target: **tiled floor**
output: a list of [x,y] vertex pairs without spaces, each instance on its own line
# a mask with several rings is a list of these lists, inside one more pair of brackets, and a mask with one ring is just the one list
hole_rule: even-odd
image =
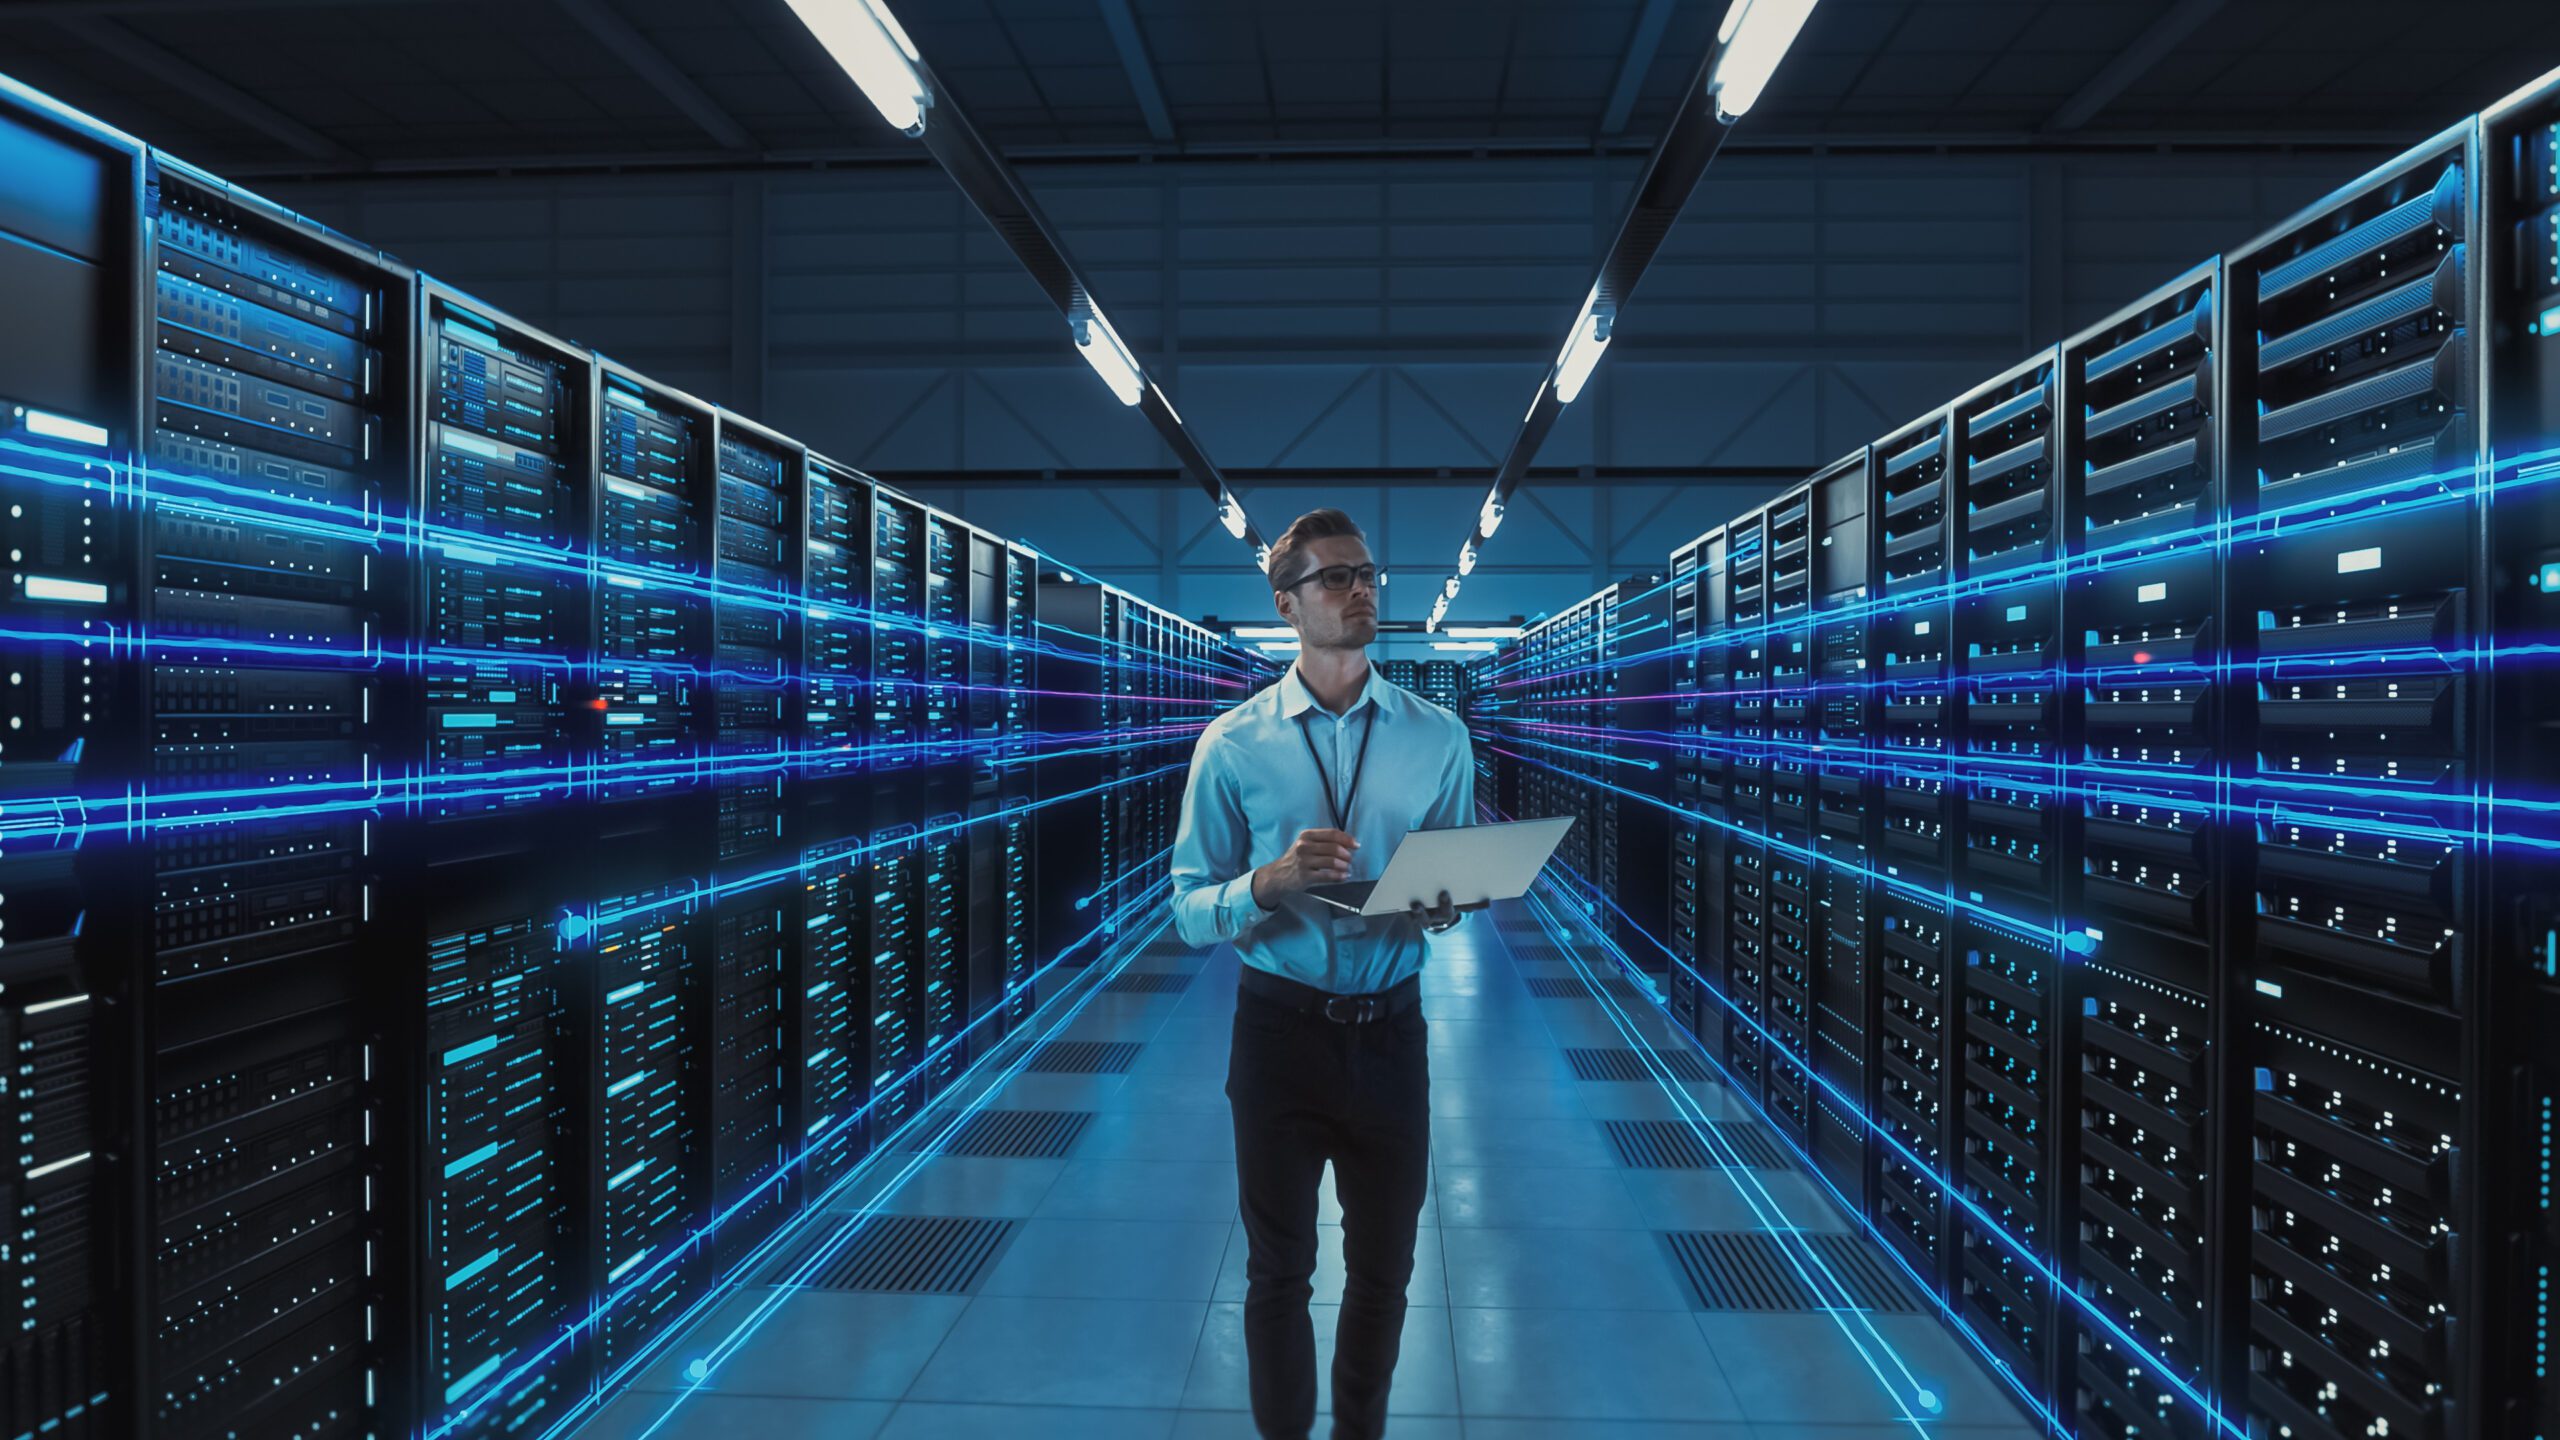
[[[1126,1075],[1019,1075],[992,1106],[1096,1112],[1065,1159],[936,1158],[883,1207],[901,1214],[1017,1218],[1018,1230],[967,1295],[796,1292],[698,1390],[684,1394],[684,1370],[772,1294],[735,1296],[580,1433],[586,1439],[922,1440],[926,1437],[1252,1438],[1240,1318],[1244,1261],[1223,1077],[1237,961],[1223,950],[1212,956],[1140,957],[1134,968],[1196,971],[1182,993],[1100,995],[1074,1020],[1068,1038],[1145,1042]],[[1760,1170],[1758,1213],[1728,1172],[1626,1169],[1602,1136],[1602,1119],[1673,1119],[1681,1111],[1654,1082],[1577,1082],[1560,1047],[1623,1043],[1597,1001],[1532,999],[1524,975],[1565,972],[1555,962],[1516,962],[1489,916],[1436,943],[1424,984],[1432,1047],[1434,1159],[1392,1408],[1399,1440],[1867,1440],[1914,1435],[1872,1364],[1824,1314],[1697,1312],[1657,1231],[1761,1228],[1772,1200],[1799,1229],[1846,1230],[1849,1224],[1801,1174]],[[1870,1353],[1889,1349],[1944,1405],[1926,1429],[1949,1440],[2028,1440],[2022,1412],[1933,1316],[1871,1315]],[[1316,1283],[1320,1367],[1329,1360],[1341,1271],[1337,1229],[1331,1229]],[[1748,1114],[1713,1082],[1687,1086],[1710,1119]]]

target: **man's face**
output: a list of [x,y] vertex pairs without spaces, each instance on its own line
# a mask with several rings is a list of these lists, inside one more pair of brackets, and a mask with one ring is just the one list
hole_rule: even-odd
[[1375,641],[1378,630],[1378,596],[1373,586],[1356,583],[1346,591],[1328,591],[1314,573],[1328,566],[1360,566],[1372,563],[1370,553],[1361,538],[1331,535],[1303,545],[1292,564],[1310,579],[1295,588],[1274,593],[1279,614],[1297,629],[1303,646],[1345,649],[1364,648]]

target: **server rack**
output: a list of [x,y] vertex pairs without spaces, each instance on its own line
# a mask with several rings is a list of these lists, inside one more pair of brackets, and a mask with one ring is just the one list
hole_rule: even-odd
[[1769,783],[1769,650],[1777,631],[1770,625],[1767,579],[1767,509],[1729,521],[1725,528],[1727,631],[1723,640],[1726,685],[1732,696],[1724,804],[1727,826],[1721,838],[1725,886],[1716,903],[1714,931],[1725,954],[1725,993],[1737,1021],[1726,1026],[1726,1065],[1737,1086],[1776,1115],[1781,1109],[1769,1096],[1770,1058],[1766,1038],[1773,1030],[1765,991],[1769,961],[1766,922],[1769,861],[1765,830]]
[[2476,630],[2485,595],[2476,361],[2480,154],[2475,127],[2465,123],[2304,212],[2229,258],[2230,614],[2256,620],[2231,636],[2231,668],[2252,678],[2232,706],[2231,775],[2249,827],[2235,838],[2233,1022],[2258,1083],[2243,1097],[2251,1132],[2246,1387],[2233,1397],[2257,1422],[2319,1432],[2460,1430],[2485,1402],[2462,1252],[2476,1236],[2471,1165],[2480,1152],[2481,1009],[2477,849],[2438,802],[2482,785]]
[[1977,1214],[2041,1255],[2055,1253],[2058,1171],[2055,1153],[2059,894],[2057,816],[2067,780],[2061,764],[2057,670],[2061,656],[2055,422],[2059,407],[2054,353],[2048,350],[1958,399],[1952,413],[1951,495],[1961,497],[1963,523],[1948,536],[1956,583],[1951,696],[1960,699],[1964,787],[1957,861],[1956,943],[1964,957],[1958,998],[1962,1182],[1972,1205],[1959,1223],[1959,1292],[2007,1361],[2041,1393],[2053,1394],[2055,1316],[2047,1285]]
[[1808,653],[1811,717],[1815,935],[1811,1059],[1818,1083],[1811,1098],[1811,1153],[1833,1185],[1856,1206],[1865,1208],[1871,1188],[1864,1116],[1874,1113],[1877,986],[1869,979],[1877,958],[1870,879],[1876,840],[1872,808],[1866,804],[1877,699],[1870,668],[1869,631],[1875,537],[1868,510],[1873,483],[1871,450],[1864,446],[1814,475],[1809,484],[1811,622]]
[[1730,704],[1725,643],[1729,598],[1725,583],[1727,536],[1719,526],[1674,553],[1671,561],[1672,693],[1672,803],[1676,807],[1671,842],[1670,912],[1675,961],[1667,993],[1673,1014],[1712,1056],[1727,1053],[1725,1008],[1720,998],[1729,989],[1721,927],[1725,891],[1726,783]]
[[[2482,705],[2489,719],[2484,760],[2502,792],[2551,795],[2560,748],[2560,671],[2509,648],[2554,633],[2560,621],[2560,517],[2544,475],[2560,420],[2560,372],[2552,352],[2560,311],[2560,86],[2546,81],[2496,105],[2481,117],[2483,322],[2478,341],[2489,379],[2483,390],[2491,494],[2483,510],[2489,548],[2483,631],[2494,642]],[[2545,1435],[2560,1427],[2560,1375],[2551,1364],[2556,1316],[2552,1276],[2560,1264],[2560,1207],[2551,1182],[2560,1167],[2560,898],[2553,887],[2547,846],[2501,840],[2485,856],[2485,1009],[2473,1021],[2492,1060],[2480,1093],[2497,1107],[2483,1125],[2481,1256],[2482,1428]]]
[[2083,1432],[2113,1436],[2204,1433],[2203,1416],[2176,1398],[2176,1384],[2220,1394],[2232,1369],[2214,1335],[2234,1247],[2216,1214],[2218,1179],[2247,1162],[2231,1153],[2230,1083],[2215,1025],[2223,1015],[2223,827],[2218,818],[2225,675],[2220,526],[2224,491],[2214,371],[2222,340],[2221,264],[2214,260],[2183,275],[2062,345],[2063,715],[2065,755],[2083,774],[2063,810],[2062,908],[2086,949],[2061,974],[2065,1234],[2077,1234],[2072,1265],[2088,1293],[2167,1365],[2164,1376],[2096,1325],[2073,1320],[2075,1362],[2060,1391]]

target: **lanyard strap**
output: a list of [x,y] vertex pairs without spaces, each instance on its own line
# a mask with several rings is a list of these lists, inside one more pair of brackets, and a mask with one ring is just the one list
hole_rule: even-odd
[[1314,764],[1337,830],[1349,832],[1349,817],[1356,805],[1357,794],[1365,769],[1365,759],[1374,729],[1376,709],[1373,703],[1364,722],[1362,739],[1350,777],[1348,793],[1337,803],[1333,786],[1312,738],[1311,727],[1302,720],[1301,733],[1311,759]]

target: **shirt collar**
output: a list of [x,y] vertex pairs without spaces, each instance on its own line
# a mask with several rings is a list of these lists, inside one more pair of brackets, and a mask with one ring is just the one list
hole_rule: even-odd
[[[1321,712],[1323,708],[1306,686],[1293,662],[1278,683],[1278,695],[1284,718],[1295,720],[1311,708]],[[1379,717],[1383,718],[1387,709],[1382,679],[1374,660],[1370,665],[1360,693],[1340,718],[1347,719],[1364,705],[1375,705]]]

